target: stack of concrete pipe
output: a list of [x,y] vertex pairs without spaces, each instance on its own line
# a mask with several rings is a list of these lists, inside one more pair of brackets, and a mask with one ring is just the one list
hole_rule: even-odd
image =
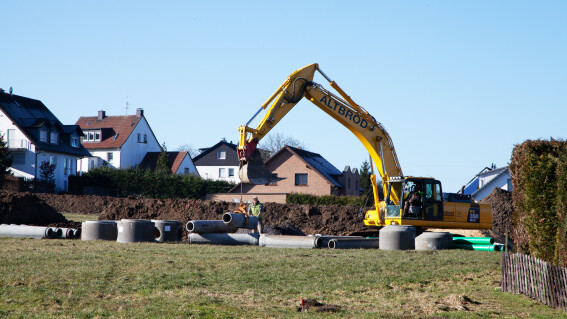
[[189,233],[188,238],[189,243],[194,244],[238,245],[259,245],[259,234],[235,234],[239,228],[254,229],[257,227],[258,221],[257,217],[253,216],[245,217],[244,215],[235,213],[226,213],[222,216],[222,220],[194,220],[187,223],[186,228]]
[[82,223],[82,229],[81,240],[105,240],[116,241],[122,243],[145,242],[177,242],[182,240],[182,229],[183,225],[180,221],[174,220],[149,220],[127,219],[123,219],[119,221],[87,221]]
[[77,236],[80,236],[80,230],[69,228],[59,228],[53,227],[33,226],[23,225],[7,224],[0,224],[0,237],[20,237],[40,239],[66,238],[71,239],[77,238]]

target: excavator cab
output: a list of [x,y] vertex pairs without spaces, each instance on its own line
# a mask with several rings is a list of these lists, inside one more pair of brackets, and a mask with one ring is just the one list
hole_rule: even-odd
[[429,178],[406,178],[403,183],[403,194],[400,207],[402,210],[402,219],[433,220],[443,220],[443,205],[441,185],[440,181]]

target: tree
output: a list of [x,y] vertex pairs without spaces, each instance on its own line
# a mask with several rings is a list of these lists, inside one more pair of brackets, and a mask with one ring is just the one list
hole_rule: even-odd
[[184,152],[182,151],[188,152],[191,158],[193,158],[200,154],[200,152],[190,144],[186,144],[179,146],[176,150],[180,152]]
[[40,178],[45,181],[50,183],[54,181],[54,173],[56,166],[55,164],[50,164],[50,162],[48,161],[42,161],[41,165],[40,166]]
[[261,141],[258,148],[262,150],[262,159],[265,161],[285,146],[289,146],[294,147],[301,149],[305,149],[304,144],[298,140],[290,136],[287,136],[280,132],[273,132],[265,136]]
[[5,140],[4,141],[4,136],[0,134],[0,181],[2,181],[3,180],[5,176],[10,174],[10,172],[9,168],[11,167],[13,160],[10,153],[8,146]]
[[369,161],[364,160],[360,169],[360,186],[363,190],[363,191],[362,195],[367,196],[371,195],[372,193],[372,186],[370,178],[371,173],[370,170],[370,166],[368,162]]
[[156,170],[166,172],[171,172],[171,168],[169,164],[169,159],[167,153],[167,149],[164,141],[161,148],[161,152],[157,160],[156,166]]

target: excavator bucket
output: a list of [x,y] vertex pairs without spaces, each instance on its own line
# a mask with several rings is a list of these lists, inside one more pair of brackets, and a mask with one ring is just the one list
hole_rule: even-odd
[[240,168],[239,173],[239,177],[242,183],[249,183],[257,185],[262,185],[267,184],[278,181],[284,178],[278,178],[277,175],[271,173],[267,168],[262,159],[259,151],[255,150],[252,155],[244,165]]

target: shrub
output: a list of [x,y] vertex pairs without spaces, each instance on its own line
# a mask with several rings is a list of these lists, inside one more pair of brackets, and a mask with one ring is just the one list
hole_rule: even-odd
[[218,193],[227,192],[235,185],[224,181],[219,181],[205,180],[193,175],[180,175],[172,174],[168,171],[160,170],[150,170],[134,169],[118,170],[110,168],[101,168],[99,169],[94,169],[82,175],[72,179],[74,185],[69,189],[80,190],[87,186],[96,186],[109,189],[118,196],[139,195],[150,198],[181,198],[200,199],[209,193]]

